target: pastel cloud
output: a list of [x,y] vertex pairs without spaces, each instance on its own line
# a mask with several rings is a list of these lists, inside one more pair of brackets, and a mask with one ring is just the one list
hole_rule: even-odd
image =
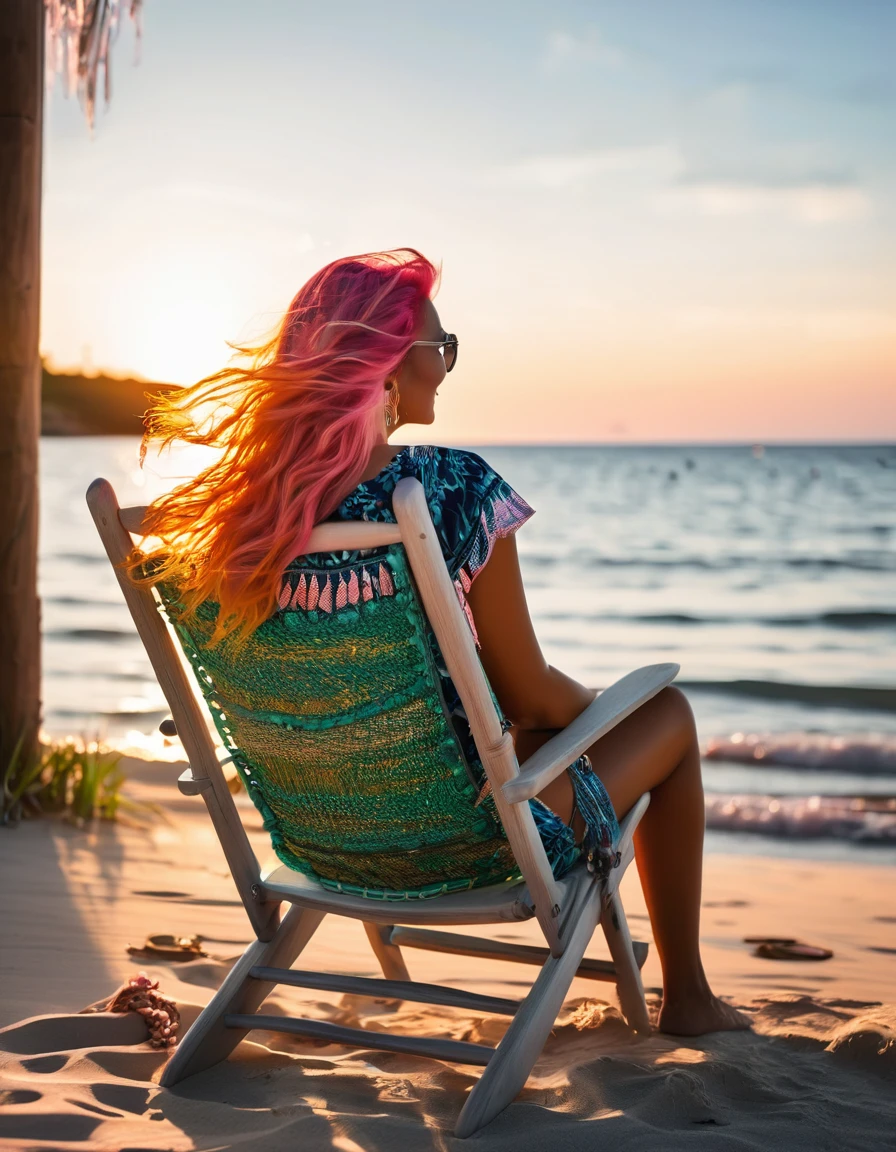
[[703,216],[734,217],[777,215],[810,225],[823,225],[859,219],[871,214],[872,202],[867,193],[857,185],[843,185],[809,181],[801,184],[774,184],[712,180],[703,182],[691,181],[656,193],[653,198],[654,207],[661,212],[693,212]]
[[626,54],[620,49],[603,41],[597,30],[591,26],[582,36],[575,36],[565,31],[557,30],[550,32],[542,62],[544,70],[550,72],[560,72],[571,65],[584,63],[600,65],[617,69],[626,63]]
[[565,188],[580,183],[597,174],[651,169],[670,174],[679,169],[681,162],[676,147],[666,144],[647,145],[588,150],[576,152],[537,155],[492,168],[485,175],[485,182],[494,185],[528,186],[547,188]]

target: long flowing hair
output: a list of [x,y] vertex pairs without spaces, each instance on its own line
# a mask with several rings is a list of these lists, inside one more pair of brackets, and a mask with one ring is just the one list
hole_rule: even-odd
[[[189,620],[203,601],[220,605],[210,645],[233,633],[238,644],[275,611],[282,572],[291,560],[305,552],[313,526],[328,517],[359,482],[382,426],[385,382],[412,346],[424,303],[434,292],[440,275],[435,265],[411,248],[343,258],[326,265],[299,290],[272,339],[257,347],[234,346],[248,365],[233,364],[191,386],[156,396],[147,415],[142,454],[153,441],[161,448],[179,442],[219,449],[217,462],[157,500],[149,507],[144,529],[163,543],[153,557],[152,578],[176,585],[184,619]],[[135,555],[129,570],[139,580],[145,555]]]

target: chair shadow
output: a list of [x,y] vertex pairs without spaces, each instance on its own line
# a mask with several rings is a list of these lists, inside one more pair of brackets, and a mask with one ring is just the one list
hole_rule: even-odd
[[0,921],[4,926],[4,976],[0,1006],[0,1027],[37,1014],[78,1011],[107,993],[111,994],[121,977],[110,963],[101,937],[111,926],[111,904],[119,895],[124,846],[115,825],[108,825],[95,832],[78,829],[56,818],[39,818],[0,831],[0,871],[5,881],[0,887]]

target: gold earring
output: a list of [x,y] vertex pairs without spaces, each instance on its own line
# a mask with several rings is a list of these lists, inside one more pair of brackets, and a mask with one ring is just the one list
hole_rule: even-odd
[[387,430],[397,423],[398,416],[399,398],[397,383],[393,381],[390,387],[387,391],[387,397],[385,405],[385,419]]

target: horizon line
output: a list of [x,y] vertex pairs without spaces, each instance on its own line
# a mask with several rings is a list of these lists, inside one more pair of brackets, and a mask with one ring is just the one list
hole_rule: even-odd
[[[756,449],[802,447],[861,447],[888,450],[896,450],[896,438],[884,441],[867,439],[780,439],[713,439],[688,441],[676,440],[569,440],[540,441],[532,440],[496,441],[492,440],[470,440],[450,436],[443,446],[475,449],[526,448],[652,448],[656,447],[690,449],[718,447]],[[40,439],[50,441],[70,439],[141,439],[141,433],[77,433],[47,434],[41,433]],[[418,441],[407,446],[412,447],[428,446],[432,441]]]
[[545,441],[525,440],[503,441],[484,441],[462,440],[463,447],[476,448],[590,448],[597,447],[620,448],[659,447],[676,448],[727,447],[764,448],[801,447],[862,447],[886,449],[896,449],[896,439],[883,441],[866,439],[808,439],[804,440],[790,439],[709,439],[692,441],[670,440],[595,440]]

